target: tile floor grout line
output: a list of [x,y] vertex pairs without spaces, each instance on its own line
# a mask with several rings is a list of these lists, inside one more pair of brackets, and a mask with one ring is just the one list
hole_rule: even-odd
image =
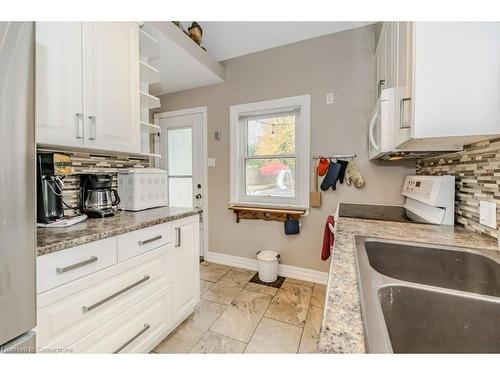
[[300,347],[302,343],[303,337],[304,337],[305,327],[306,325],[311,312],[311,303],[308,307],[308,310],[304,324],[303,331],[302,329],[301,337],[299,341],[299,345],[298,347],[297,354],[299,353]]
[[208,332],[210,332],[216,334],[225,338],[227,338],[238,342],[243,344],[247,344],[244,342],[239,340],[228,336],[211,330],[212,329],[208,329],[207,333]]
[[[292,326],[295,326],[289,323],[285,322],[284,322],[268,317],[265,316],[265,315],[269,308],[274,298],[274,296],[271,296],[271,300],[267,306],[266,309],[263,314],[251,336],[247,344],[247,346],[248,346],[262,320],[265,317],[272,320],[283,323],[288,324]],[[301,338],[302,336],[304,327],[305,327],[305,322],[303,328],[302,326]],[[298,352],[300,345],[300,339],[299,342],[297,349],[297,353]],[[276,289],[280,289],[282,288],[278,288]],[[283,282],[282,286],[284,284]]]
[[205,300],[206,301],[220,305],[226,307],[221,313],[214,321],[210,327],[205,331],[203,333],[199,339],[196,342],[189,350],[187,354],[190,354],[191,352],[194,348],[202,339],[210,329],[220,317],[226,311],[229,306],[227,305],[216,302]]
[[[256,330],[269,306],[271,302],[273,297],[271,295],[271,300],[265,310],[264,313],[257,324],[253,332],[247,343],[245,343],[245,347],[242,353],[243,354],[244,354],[247,347]],[[244,286],[242,290],[233,298],[227,307],[224,311],[214,323],[210,326],[209,331],[212,327],[215,323],[222,315],[237,297],[243,292],[250,281],[248,281]],[[253,292],[260,295],[267,296],[267,295],[257,292]],[[241,341],[234,339],[237,341],[241,342]],[[226,337],[228,336],[220,335]],[[213,332],[216,333],[218,332]]]
[[[252,333],[252,334],[249,339],[244,351],[243,354],[245,354],[245,351],[254,335],[257,329],[265,315],[266,312],[270,305],[272,301],[273,297],[271,297],[271,299],[266,307],[266,309],[262,315],[259,321],[255,327],[255,328]],[[259,293],[255,292],[258,294],[261,294]]]

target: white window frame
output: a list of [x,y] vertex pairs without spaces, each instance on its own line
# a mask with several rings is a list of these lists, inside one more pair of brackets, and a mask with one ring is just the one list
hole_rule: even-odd
[[[310,95],[297,96],[265,101],[231,106],[230,113],[230,205],[285,208],[294,209],[309,209],[310,167]],[[295,197],[276,197],[250,196],[246,195],[245,180],[245,164],[244,153],[246,153],[247,135],[245,121],[240,119],[241,115],[278,112],[283,109],[299,107],[299,112],[296,116],[295,141],[296,168],[295,175]]]

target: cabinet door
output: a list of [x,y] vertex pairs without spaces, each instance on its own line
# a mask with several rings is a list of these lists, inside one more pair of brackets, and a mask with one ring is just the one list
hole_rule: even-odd
[[78,22],[36,22],[36,118],[37,134],[37,143],[42,144],[77,147],[83,147],[84,127],[82,93],[82,24]]
[[85,127],[85,146],[89,148],[136,153],[140,152],[140,124],[139,116],[140,112],[139,93],[139,31],[137,23],[131,22],[84,22],[83,27],[83,60]]
[[382,27],[382,28],[375,53],[376,63],[376,98],[379,99],[381,91],[385,86],[386,82],[386,23]]
[[396,33],[396,84],[395,139],[396,147],[411,139],[413,132],[414,117],[413,116],[414,111],[413,84],[414,46],[414,23],[410,22],[398,22],[396,26],[397,30]]
[[177,323],[186,316],[189,312],[199,301],[199,240],[198,215],[176,221],[172,224],[174,240],[172,252],[172,271],[173,277],[172,281],[173,309],[173,322]]

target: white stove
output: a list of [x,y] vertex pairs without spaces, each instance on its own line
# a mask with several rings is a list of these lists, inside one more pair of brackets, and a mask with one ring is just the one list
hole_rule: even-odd
[[455,177],[446,175],[444,176],[425,176],[417,175],[415,176],[407,176],[403,187],[402,194],[406,197],[406,201],[404,205],[408,218],[413,221],[436,224],[453,225],[454,221],[455,191]]
[[455,180],[454,176],[423,176],[415,175],[406,177],[401,194],[406,197],[405,205],[379,205],[348,203],[340,203],[338,214],[341,217],[346,217],[388,221],[405,222],[413,222],[442,225],[454,225],[455,187]]

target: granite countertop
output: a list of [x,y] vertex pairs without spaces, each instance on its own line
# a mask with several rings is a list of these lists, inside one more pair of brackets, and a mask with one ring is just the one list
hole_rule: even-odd
[[322,325],[319,340],[319,350],[328,353],[365,353],[365,346],[359,294],[357,282],[357,272],[355,256],[354,236],[359,235],[429,243],[489,250],[498,250],[497,242],[494,238],[476,233],[462,227],[444,226],[371,220],[340,217],[336,222],[334,249],[331,258],[330,269]]
[[198,214],[202,212],[202,209],[197,209],[174,207],[162,207],[135,212],[125,211],[118,211],[115,216],[106,218],[98,219],[88,218],[84,222],[65,228],[37,228],[37,256],[44,255],[76,246],[140,229]]

